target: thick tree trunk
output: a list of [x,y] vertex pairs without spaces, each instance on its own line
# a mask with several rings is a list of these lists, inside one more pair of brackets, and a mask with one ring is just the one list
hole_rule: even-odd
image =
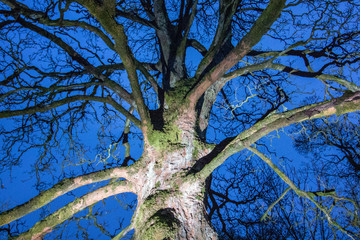
[[200,183],[189,183],[182,184],[177,191],[163,190],[153,190],[156,191],[145,199],[139,199],[139,204],[135,219],[135,239],[206,239],[217,239],[217,236],[215,232],[212,228],[206,216],[206,211],[203,202],[204,195],[201,191],[202,187]]
[[161,131],[153,130],[149,130],[145,140],[145,148],[142,162],[144,165],[138,167],[139,172],[134,173],[141,189],[138,189],[138,206],[132,221],[133,221],[135,232],[134,239],[217,239],[217,235],[207,218],[206,210],[204,205],[205,189],[205,184],[204,180],[190,174],[189,171],[198,157],[199,153],[206,154],[206,151],[199,151],[198,141],[195,132],[195,115],[194,111],[176,111],[176,118],[165,117],[164,126]]

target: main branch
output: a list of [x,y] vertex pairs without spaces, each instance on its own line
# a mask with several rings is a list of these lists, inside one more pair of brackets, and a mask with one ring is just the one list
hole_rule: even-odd
[[230,53],[217,65],[208,73],[204,76],[191,92],[189,96],[190,101],[193,107],[194,107],[197,101],[202,95],[213,83],[217,81],[229,70],[236,64],[250,51],[253,46],[255,46],[266,33],[277,19],[280,15],[285,5],[286,0],[271,0],[267,7],[256,21],[250,30],[240,41]]
[[127,168],[112,168],[95,172],[89,174],[76,177],[72,178],[67,178],[56,184],[51,188],[47,190],[42,192],[37,196],[33,198],[27,202],[12,209],[6,211],[0,214],[0,226],[7,224],[28,214],[44,206],[52,201],[58,197],[63,195],[73,190],[86,185],[93,183],[104,181],[109,179],[118,178],[127,178],[129,177]]
[[203,161],[203,166],[199,167],[201,170],[198,174],[204,179],[207,177],[230,156],[248,147],[264,136],[275,130],[288,126],[292,124],[312,119],[335,115],[333,114],[340,115],[351,112],[360,111],[360,92],[346,93],[341,97],[336,98],[318,103],[308,105],[285,112],[270,115],[235,137],[227,138],[217,145],[210,154],[199,161]]
[[37,222],[30,230],[19,235],[18,239],[23,240],[29,240],[27,239],[36,240],[41,240],[43,236],[47,234],[53,230],[53,228],[62,223],[77,213],[98,202],[109,197],[122,193],[128,192],[132,192],[131,185],[126,181],[118,181],[109,184],[85,195],[75,200],[64,207],[56,211],[41,221]]

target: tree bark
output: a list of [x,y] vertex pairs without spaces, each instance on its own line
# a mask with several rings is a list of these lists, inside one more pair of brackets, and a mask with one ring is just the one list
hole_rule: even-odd
[[204,179],[189,173],[196,159],[209,152],[203,148],[200,152],[201,145],[196,137],[195,124],[195,112],[188,109],[180,108],[182,110],[174,111],[173,104],[170,109],[164,113],[165,125],[162,130],[150,130],[145,134],[148,141],[145,141],[145,148],[142,161],[143,165],[138,167],[139,171],[134,176],[138,184],[138,205],[137,210],[132,220],[135,231],[134,239],[217,239],[217,234],[212,228],[210,222],[208,221],[206,209],[204,204],[205,192],[205,183]]
[[203,202],[204,194],[201,190],[204,189],[203,183],[197,181],[193,182],[187,182],[180,185],[178,190],[164,190],[158,189],[153,191],[155,192],[144,199],[140,199],[138,209],[134,218],[135,224],[135,233],[134,238],[139,239],[217,239],[217,234],[212,228],[207,216],[206,210]]

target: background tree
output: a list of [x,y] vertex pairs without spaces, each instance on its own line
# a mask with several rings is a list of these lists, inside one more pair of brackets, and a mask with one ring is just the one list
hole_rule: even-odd
[[[346,232],[337,231],[329,224],[325,214],[312,201],[305,197],[299,197],[295,192],[283,193],[287,191],[287,185],[265,164],[259,159],[249,153],[226,163],[213,174],[213,183],[212,188],[209,192],[209,216],[221,239],[347,239],[346,233],[351,230],[358,234],[358,210],[359,206],[358,197],[358,185],[341,176],[333,175],[327,175],[318,169],[323,165],[318,162],[313,166],[299,166],[286,170],[287,174],[291,176],[295,185],[302,189],[318,190],[320,194],[325,189],[334,189],[342,195],[343,199],[320,196],[315,196],[316,201],[322,204],[335,219],[347,228]],[[281,159],[281,166],[290,165],[290,159]],[[271,210],[264,217],[264,213],[271,205]],[[273,159],[277,157],[272,153]]]
[[[36,176],[38,195],[21,205],[5,208],[0,217],[0,225],[9,226],[2,229],[12,235],[15,231],[20,239],[39,239],[51,232],[60,224],[88,219],[106,236],[117,240],[134,228],[134,239],[217,239],[209,220],[223,200],[232,199],[230,191],[224,197],[217,188],[209,189],[211,173],[233,155],[248,150],[268,165],[288,187],[269,207],[264,216],[292,190],[303,200],[309,201],[328,221],[334,232],[340,232],[354,239],[359,236],[358,225],[350,225],[336,217],[340,211],[332,211],[331,202],[345,201],[349,210],[358,213],[357,203],[352,199],[342,196],[332,189],[302,189],[296,185],[291,172],[284,171],[278,163],[270,159],[273,146],[264,137],[292,124],[333,115],[340,115],[360,110],[360,94],[357,74],[359,55],[359,5],[353,1],[294,1],[276,0],[264,1],[198,0],[168,1],[160,0],[118,1],[112,0],[30,1],[1,0],[1,94],[0,117],[5,119],[1,134],[3,143],[1,170],[6,172],[23,163],[25,154],[37,152],[38,156],[32,164],[31,174]],[[122,230],[118,229],[110,231],[96,220],[101,213],[98,202],[113,196],[136,193],[137,203],[130,225]],[[56,210],[44,211],[43,219],[26,231],[10,223],[71,192],[74,197]],[[271,202],[271,183],[259,186],[266,190],[267,205]],[[250,196],[256,198],[265,195],[260,189],[249,188]],[[79,196],[78,187],[99,183]],[[312,104],[303,104],[305,97],[323,97]],[[250,220],[249,213],[258,214],[254,209],[247,209],[249,221],[260,221],[255,217]],[[95,134],[99,141],[97,146],[93,140]],[[348,221],[356,222],[356,214]],[[224,232],[228,237],[234,233]],[[320,198],[332,199],[324,202]]]

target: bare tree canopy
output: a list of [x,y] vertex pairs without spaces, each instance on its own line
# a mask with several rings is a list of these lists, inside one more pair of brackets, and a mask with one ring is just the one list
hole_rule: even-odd
[[[0,236],[22,239],[64,238],[64,232],[82,232],[82,238],[89,239],[91,233],[78,223],[84,220],[91,222],[103,239],[119,239],[131,235],[135,239],[308,239],[337,237],[360,238],[358,181],[360,168],[359,137],[360,85],[358,72],[360,56],[360,2],[346,0],[324,1],[288,0],[40,0],[28,1],[0,0],[0,119],[0,136],[2,147],[0,154],[0,173],[11,177],[16,168],[29,173],[38,195],[16,205],[0,204]],[[136,203],[130,204],[134,212],[128,226],[118,223],[115,228],[99,221],[109,199],[133,199],[136,194]],[[318,159],[302,173],[282,164],[284,158],[295,162],[294,151],[289,149],[286,157],[279,154],[284,146],[272,143],[274,132],[286,139],[294,138],[295,148]],[[42,210],[41,220],[25,220],[36,210]],[[0,183],[5,189],[7,180],[0,175]],[[311,183],[311,178],[316,179],[318,185]],[[107,217],[108,223],[116,221]]]

